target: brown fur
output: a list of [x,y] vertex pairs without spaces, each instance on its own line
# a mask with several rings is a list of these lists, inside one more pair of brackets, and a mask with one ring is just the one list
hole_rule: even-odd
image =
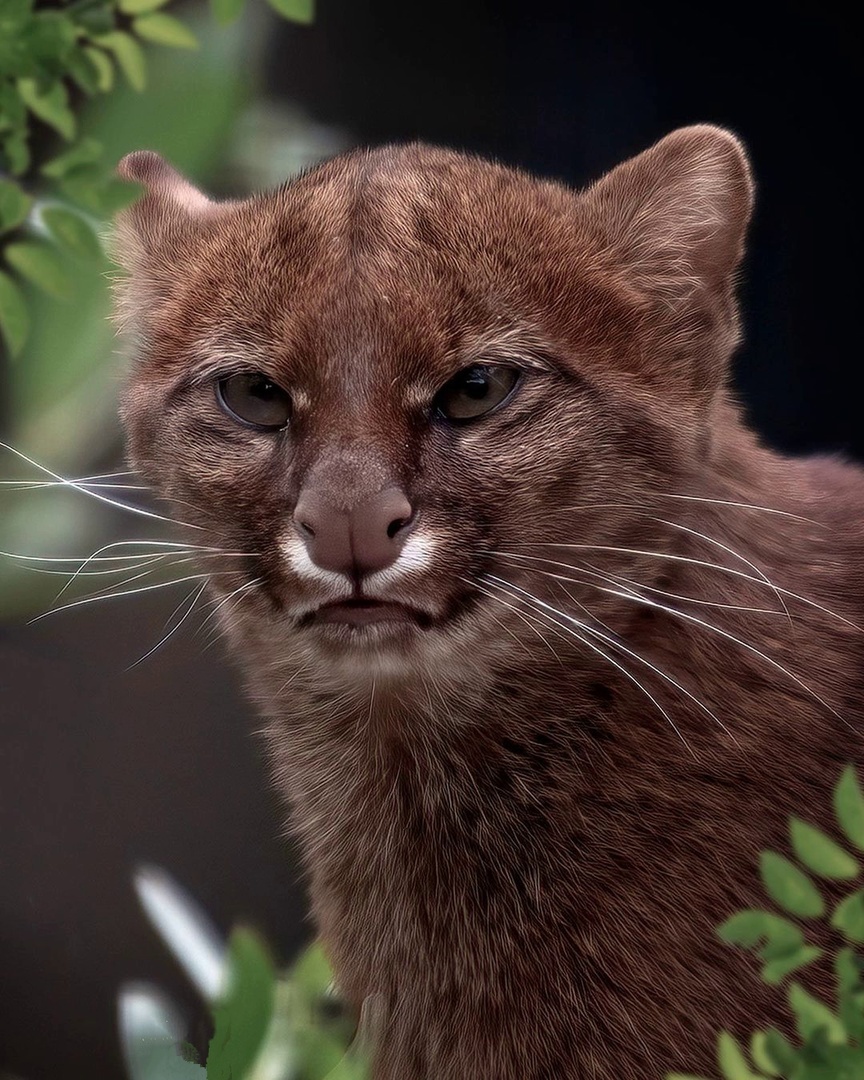
[[[132,155],[122,168],[149,188],[120,224],[118,249],[131,274],[120,295],[120,317],[136,336],[138,354],[123,408],[133,461],[205,543],[252,553],[211,577],[215,596],[260,579],[222,607],[226,632],[266,727],[274,775],[308,866],[313,912],[342,990],[376,1025],[378,1080],[649,1080],[671,1069],[710,1071],[717,1028],[743,1033],[777,1016],[781,995],[762,988],[748,960],[715,940],[713,926],[738,907],[764,903],[755,872],[759,849],[784,845],[786,817],[794,811],[826,827],[831,788],[844,762],[862,760],[864,625],[864,474],[836,459],[786,460],[764,449],[743,425],[725,382],[738,331],[733,289],[752,197],[748,165],[739,143],[720,129],[701,126],[678,131],[581,194],[478,159],[416,144],[355,152],[322,165],[277,191],[232,204],[210,203],[153,155]],[[399,484],[421,511],[418,526],[435,540],[431,560],[377,592],[424,609],[433,625],[422,629],[387,623],[356,633],[303,618],[334,589],[293,572],[282,548],[298,493],[311,475],[335,505]],[[434,393],[458,370],[482,358],[528,364],[524,385],[503,409],[467,427],[452,428],[429,414]],[[211,380],[239,365],[262,370],[295,396],[295,416],[287,432],[263,435],[235,425],[215,405]],[[574,633],[568,614],[618,638],[629,653]],[[482,574],[500,577],[552,607],[538,609]],[[638,584],[642,603],[627,597],[622,578]],[[647,597],[692,617],[647,606]]]

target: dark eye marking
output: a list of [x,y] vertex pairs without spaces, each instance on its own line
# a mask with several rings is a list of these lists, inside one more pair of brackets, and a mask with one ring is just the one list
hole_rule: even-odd
[[486,364],[478,363],[463,369],[443,386],[434,399],[434,406],[439,415],[455,423],[465,423],[487,415],[508,401],[521,380],[521,372],[518,368],[502,364]]
[[259,431],[273,432],[284,428],[291,418],[292,406],[290,395],[261,372],[235,374],[219,378],[215,385],[216,398],[223,411],[235,421]]

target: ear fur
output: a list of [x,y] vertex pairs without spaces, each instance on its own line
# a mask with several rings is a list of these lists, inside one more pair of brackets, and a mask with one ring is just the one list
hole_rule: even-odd
[[121,325],[140,324],[158,300],[173,270],[201,235],[204,222],[213,216],[220,206],[195,187],[158,154],[151,151],[136,151],[123,158],[116,169],[120,177],[143,184],[144,195],[116,218],[111,252],[116,262],[128,272],[128,277],[120,282],[117,289],[117,317]]
[[710,396],[725,377],[728,358],[739,337],[734,288],[753,202],[753,184],[747,155],[738,139],[726,130],[710,125],[698,125],[675,130],[649,149],[612,170],[583,194],[585,205],[614,263],[620,267],[629,286],[646,301],[648,317],[655,329],[667,378],[685,379],[703,397]]

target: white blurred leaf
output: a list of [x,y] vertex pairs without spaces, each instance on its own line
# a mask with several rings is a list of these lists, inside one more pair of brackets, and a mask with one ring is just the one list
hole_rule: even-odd
[[145,985],[133,985],[122,988],[118,996],[118,1020],[122,1049],[129,1080],[205,1080],[205,1068],[181,1058],[178,1049],[183,1037],[183,1025],[172,1002],[157,990]]
[[141,866],[134,872],[133,880],[138,897],[149,919],[182,966],[190,979],[207,1001],[213,1001],[221,995],[226,974],[226,946],[219,934],[203,911],[179,885],[163,870],[157,867]]

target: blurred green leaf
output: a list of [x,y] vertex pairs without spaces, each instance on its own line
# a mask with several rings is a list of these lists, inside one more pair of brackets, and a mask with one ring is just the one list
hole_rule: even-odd
[[854,767],[850,765],[845,769],[835,790],[834,799],[834,806],[837,819],[843,832],[856,847],[864,852],[864,796],[859,785]]
[[52,159],[41,167],[41,172],[46,176],[56,179],[63,177],[73,169],[83,165],[88,165],[99,160],[103,152],[103,145],[95,139],[86,137],[70,149]]
[[53,128],[67,140],[74,138],[76,127],[76,118],[68,106],[68,93],[62,82],[57,80],[46,90],[41,90],[35,79],[23,78],[18,80],[17,86],[22,99],[33,114]]
[[770,985],[776,985],[792,973],[819,959],[822,954],[822,950],[816,946],[804,945],[802,947],[786,954],[774,958],[766,959],[762,972],[763,979]]
[[846,1041],[846,1032],[844,1026],[833,1012],[798,983],[794,983],[789,986],[788,1002],[796,1018],[796,1029],[801,1038],[810,1040],[821,1029],[825,1030],[829,1042],[841,1045]]
[[750,1044],[750,1055],[756,1067],[768,1076],[773,1077],[779,1077],[778,1067],[769,1050],[766,1032],[759,1031],[752,1033]]
[[315,0],[268,0],[271,6],[282,16],[292,21],[304,24],[309,24],[314,21],[315,11]]
[[125,14],[132,16],[139,15],[154,11],[166,5],[170,0],[119,0],[118,5],[119,9]]
[[790,913],[801,918],[816,918],[822,915],[825,909],[823,900],[818,891],[806,874],[785,857],[773,851],[763,851],[760,857],[760,873],[764,886],[773,900]]
[[39,78],[56,77],[64,73],[68,57],[75,44],[75,27],[65,12],[54,10],[44,10],[33,13],[15,0],[5,0],[0,11],[0,71],[5,75]]
[[861,871],[858,862],[823,832],[794,816],[790,821],[790,837],[797,859],[809,869],[820,876],[833,879],[846,879],[853,878]]
[[206,1075],[208,1080],[235,1080],[245,1075],[261,1049],[273,1014],[276,982],[275,966],[265,945],[255,933],[245,928],[236,928],[230,937],[228,949],[228,989],[222,1000],[214,1008],[214,1035],[210,1042]]
[[210,0],[210,4],[213,15],[217,23],[222,26],[227,25],[235,21],[241,14],[245,5],[245,0]]
[[766,1080],[763,1076],[752,1071],[744,1054],[736,1040],[729,1032],[724,1031],[718,1036],[717,1055],[718,1065],[724,1080]]
[[45,225],[61,245],[75,255],[91,261],[98,261],[102,255],[102,248],[99,240],[91,225],[78,214],[64,207],[52,206],[43,210],[41,216]]
[[83,50],[84,54],[96,73],[97,87],[101,92],[106,93],[112,89],[114,82],[114,66],[109,56],[97,47],[87,46]]
[[864,890],[858,890],[847,897],[837,906],[831,920],[831,925],[842,933],[848,941],[859,944],[864,944]]
[[195,35],[181,22],[176,18],[159,12],[134,18],[132,25],[134,30],[141,38],[159,44],[178,48],[195,49],[199,48],[199,42]]
[[90,36],[109,32],[115,27],[115,10],[113,4],[104,0],[77,0],[67,8],[77,25],[84,29]]
[[82,49],[73,53],[68,62],[68,73],[77,85],[90,97],[99,92],[99,85],[97,72]]
[[147,81],[147,65],[144,53],[137,41],[128,33],[121,31],[114,31],[94,39],[97,44],[111,51],[114,55],[130,86],[137,91],[141,92],[145,88]]
[[0,178],[0,234],[15,228],[26,219],[33,201],[31,196],[24,192],[18,184],[13,181]]
[[23,240],[6,245],[4,252],[8,264],[24,277],[48,294],[60,299],[69,299],[73,292],[71,278],[65,266],[52,245],[40,240]]
[[26,303],[23,296],[14,281],[6,274],[0,271],[0,328],[10,354],[13,358],[19,355],[28,337],[30,321]]
[[30,154],[25,132],[16,131],[5,136],[3,140],[3,152],[7,162],[7,167],[12,175],[21,175],[28,169],[30,162]]

